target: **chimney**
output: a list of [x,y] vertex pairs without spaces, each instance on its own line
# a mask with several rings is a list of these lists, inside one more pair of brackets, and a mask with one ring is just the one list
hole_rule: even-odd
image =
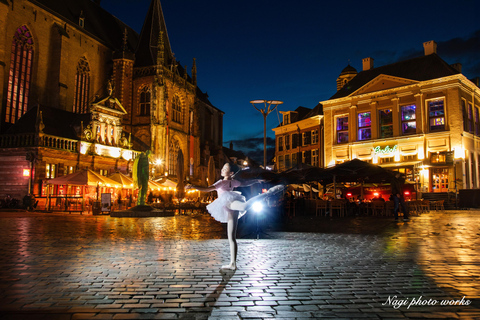
[[436,42],[432,40],[432,41],[425,42],[423,43],[425,56],[435,53],[436,55],[437,51],[437,46]]
[[452,67],[456,70],[461,73],[462,71],[462,64],[460,63],[453,63],[455,64],[451,64],[451,68]]
[[364,71],[368,70],[373,69],[374,66],[373,61],[374,63],[374,59],[370,57],[366,58],[365,58],[362,60],[363,64],[363,71]]

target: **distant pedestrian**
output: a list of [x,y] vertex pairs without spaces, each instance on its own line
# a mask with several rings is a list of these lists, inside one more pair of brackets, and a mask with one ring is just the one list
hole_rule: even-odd
[[404,176],[401,176],[400,172],[396,172],[394,177],[393,177],[391,182],[392,196],[394,203],[394,215],[395,221],[398,221],[398,213],[400,205],[402,207],[403,217],[403,221],[409,221],[409,213],[406,205],[404,200],[403,191],[405,180]]

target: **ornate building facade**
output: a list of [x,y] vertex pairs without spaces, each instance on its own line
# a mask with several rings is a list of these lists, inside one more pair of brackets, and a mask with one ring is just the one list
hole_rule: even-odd
[[[325,124],[325,159],[328,166],[356,158],[404,173],[410,181],[415,181],[421,192],[454,192],[459,189],[479,188],[479,164],[480,122],[479,118],[480,102],[480,90],[476,81],[470,80],[463,75],[459,64],[449,65],[437,55],[435,41],[424,42],[424,56],[374,68],[372,58],[363,59],[363,70],[344,82],[345,75],[336,82],[344,85],[328,100],[322,101]],[[349,67],[348,72],[353,75],[353,70]]]
[[[32,188],[34,195],[41,195],[43,183],[48,179],[86,168],[108,174],[117,171],[128,173],[133,159],[137,153],[152,150],[153,175],[157,177],[168,175],[174,180],[186,178],[205,184],[207,160],[212,155],[222,160],[222,138],[223,112],[211,104],[207,95],[197,87],[197,69],[195,59],[190,74],[176,60],[171,49],[160,1],[152,0],[140,35],[99,6],[100,1],[82,0],[48,1],[6,0],[0,2],[0,27],[3,31],[0,40],[0,90],[1,111],[0,130],[0,160],[4,165],[0,171],[0,197],[10,194],[20,198]],[[184,158],[183,167],[187,177],[176,177],[178,164],[177,158],[180,150]],[[26,170],[31,170],[29,177],[21,174]]]

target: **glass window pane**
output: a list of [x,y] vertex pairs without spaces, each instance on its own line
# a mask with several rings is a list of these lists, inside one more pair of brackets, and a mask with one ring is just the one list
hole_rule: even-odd
[[364,112],[366,113],[362,113],[358,114],[358,124],[359,128],[366,127],[372,126],[371,125],[371,121],[370,112]]
[[401,112],[401,120],[404,121],[408,121],[416,119],[416,115],[415,110],[416,112],[416,106],[414,105],[411,105],[407,106],[403,106]]

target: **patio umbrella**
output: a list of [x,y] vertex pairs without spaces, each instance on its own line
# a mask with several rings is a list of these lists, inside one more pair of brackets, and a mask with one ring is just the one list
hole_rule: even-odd
[[121,184],[122,184],[123,188],[132,189],[133,189],[133,179],[130,177],[122,173],[118,172],[107,177],[109,178]]
[[280,175],[270,170],[268,170],[258,167],[252,167],[254,168],[250,168],[238,171],[234,176],[235,179],[242,180],[247,180],[258,179],[267,180],[271,182],[276,182],[280,179]]
[[212,156],[209,157],[208,166],[207,177],[208,181],[208,185],[213,185],[215,182],[216,177],[215,170],[215,164],[214,157]]
[[291,183],[300,184],[313,181],[320,181],[329,176],[326,174],[327,170],[319,167],[310,166],[302,163],[302,164],[296,166],[285,171],[280,174],[280,178],[284,183],[289,184]]
[[383,183],[388,182],[392,179],[393,175],[391,171],[358,159],[353,159],[353,160],[342,163],[324,171],[324,181],[328,183],[334,182],[355,182],[376,183]]

